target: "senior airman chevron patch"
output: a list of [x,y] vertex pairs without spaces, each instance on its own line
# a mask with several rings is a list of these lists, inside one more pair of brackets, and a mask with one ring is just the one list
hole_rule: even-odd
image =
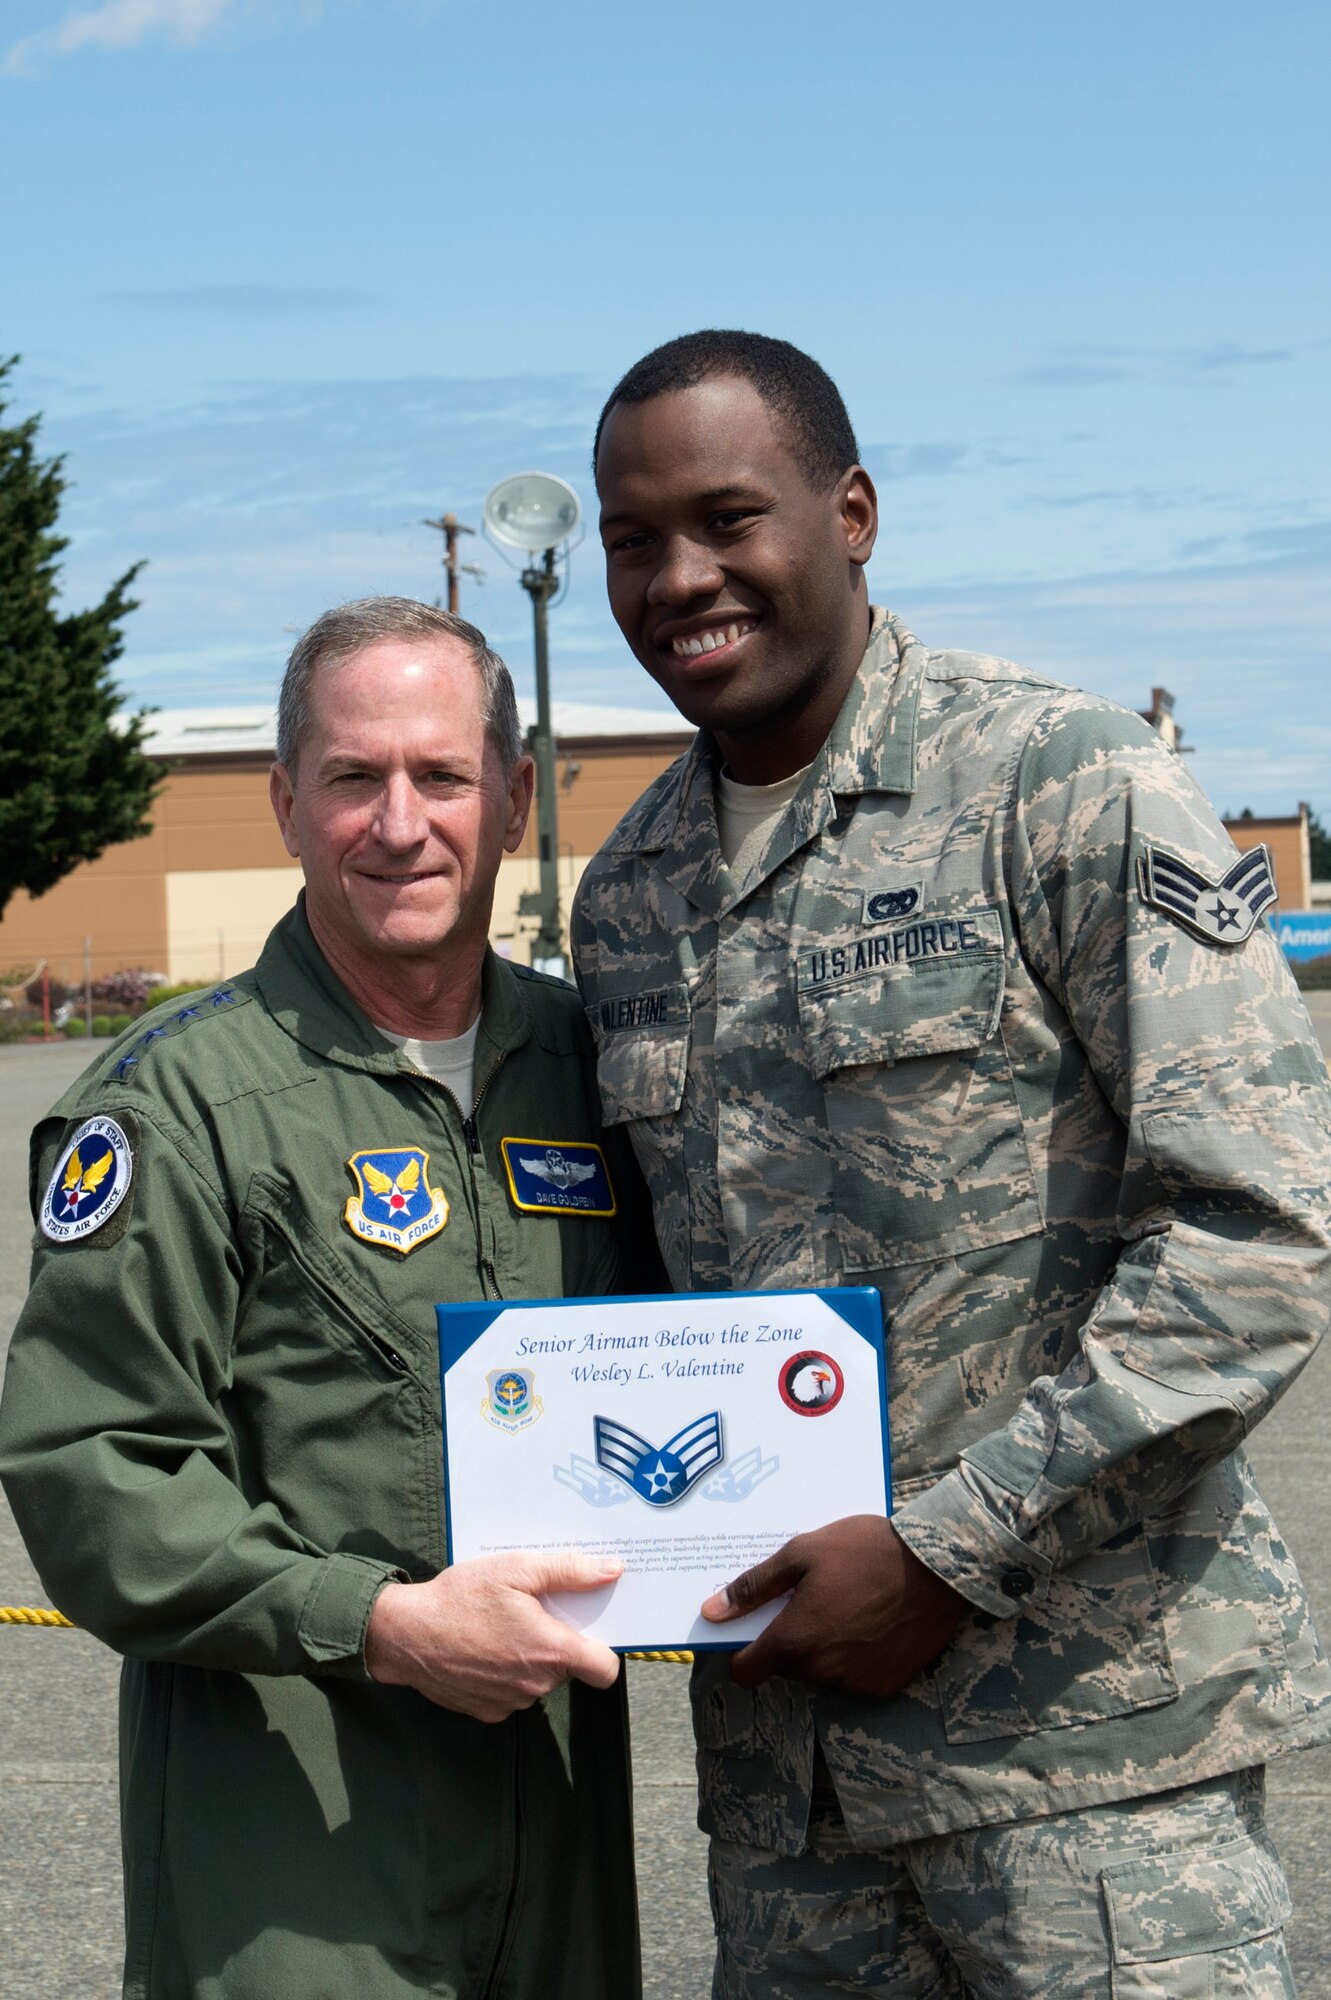
[[1173,854],[1148,844],[1138,858],[1138,887],[1141,900],[1157,908],[1204,942],[1229,945],[1241,943],[1251,934],[1263,912],[1278,898],[1270,853],[1264,843],[1244,852],[1219,881],[1212,881]]

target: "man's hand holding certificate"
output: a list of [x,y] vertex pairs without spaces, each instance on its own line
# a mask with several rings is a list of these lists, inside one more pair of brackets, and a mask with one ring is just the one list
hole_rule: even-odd
[[[774,1619],[801,1576],[765,1577],[760,1567],[797,1536],[810,1540],[810,1592],[829,1571],[815,1536],[822,1529],[844,1541],[852,1517],[867,1517],[870,1535],[884,1531],[890,1496],[881,1306],[876,1293],[860,1287],[827,1292],[695,1295],[440,1307],[439,1319],[450,1559],[454,1562],[524,1551],[570,1550],[623,1561],[623,1574],[603,1591],[553,1596],[549,1605],[563,1618],[620,1651],[745,1645]],[[779,1670],[755,1646],[756,1679]],[[760,1581],[741,1603],[745,1575],[756,1570]],[[702,1605],[732,1583],[734,1599]],[[778,1657],[786,1645],[779,1624],[773,1636]]]

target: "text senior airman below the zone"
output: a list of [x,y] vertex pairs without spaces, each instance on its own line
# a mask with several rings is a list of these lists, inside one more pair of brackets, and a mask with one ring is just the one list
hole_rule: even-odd
[[520,1359],[537,1355],[616,1351],[639,1351],[652,1348],[681,1348],[712,1345],[775,1344],[798,1341],[805,1330],[799,1326],[775,1326],[762,1322],[751,1330],[732,1323],[719,1329],[663,1328],[650,1335],[645,1332],[628,1335],[610,1334],[590,1331],[578,1336],[537,1338],[522,1335],[515,1344]]

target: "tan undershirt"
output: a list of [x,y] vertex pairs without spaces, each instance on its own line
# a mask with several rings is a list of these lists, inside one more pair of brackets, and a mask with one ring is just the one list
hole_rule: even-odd
[[757,864],[778,822],[795,797],[810,766],[806,767],[773,784],[762,786],[744,785],[733,779],[724,768],[719,774],[716,800],[717,822],[722,856],[732,875],[742,881]]
[[474,1060],[480,1018],[479,1014],[468,1030],[456,1038],[424,1040],[400,1036],[382,1027],[377,1030],[387,1041],[400,1048],[414,1066],[446,1087],[456,1100],[464,1118],[469,1117],[474,1107]]

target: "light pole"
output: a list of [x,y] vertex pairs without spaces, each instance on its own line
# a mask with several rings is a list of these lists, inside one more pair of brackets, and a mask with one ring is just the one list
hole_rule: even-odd
[[519,578],[533,605],[537,720],[527,739],[536,765],[537,825],[539,870],[538,929],[532,952],[532,965],[561,977],[565,970],[557,869],[558,851],[554,745],[549,682],[548,605],[560,586],[555,553],[575,532],[581,511],[573,488],[551,475],[524,472],[498,483],[485,500],[484,517],[487,532],[496,543],[542,558],[539,564],[530,560]]

